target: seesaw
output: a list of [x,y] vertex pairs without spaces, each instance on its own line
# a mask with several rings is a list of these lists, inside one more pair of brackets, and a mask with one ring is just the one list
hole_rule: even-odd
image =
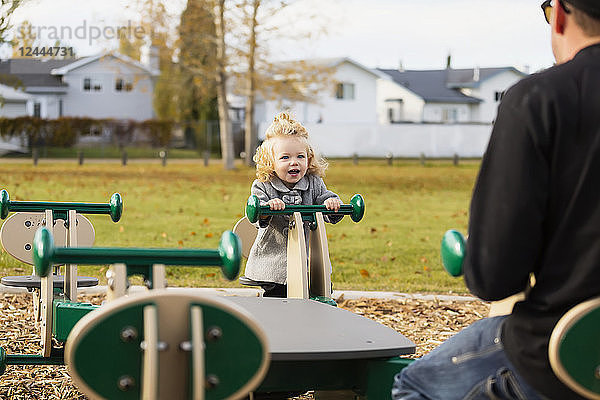
[[[236,306],[217,299],[190,293],[181,293],[162,290],[166,285],[164,269],[166,265],[182,265],[195,266],[220,265],[225,276],[229,279],[237,278],[241,257],[238,238],[232,232],[224,232],[217,250],[188,249],[82,248],[55,247],[50,231],[41,227],[34,240],[33,258],[36,275],[47,278],[55,264],[75,262],[89,264],[111,264],[108,287],[109,306],[98,306],[54,299],[55,340],[65,342],[64,357],[60,348],[54,348],[51,357],[6,354],[0,349],[0,372],[4,371],[7,365],[36,364],[62,364],[66,361],[75,382],[91,398],[240,398],[259,382],[269,363],[263,331]],[[142,275],[152,291],[146,294],[127,296],[128,276]],[[245,356],[246,360],[239,361],[240,370],[230,368],[237,356]]]
[[[600,330],[600,296],[578,304],[563,315],[554,328],[549,342],[548,353],[551,367],[556,376],[567,386],[580,395],[589,399],[600,399],[600,342],[597,337]],[[449,230],[444,234],[441,245],[441,251],[442,263],[449,274],[455,277],[461,276],[463,272],[463,263],[466,252],[466,241],[463,235],[455,230]]]
[[[34,261],[36,273],[42,276],[49,274],[54,263],[68,262],[113,264],[112,298],[119,297],[102,307],[92,307],[70,330],[65,346],[64,359],[57,355],[52,362],[56,364],[66,362],[79,388],[93,398],[145,398],[146,393],[158,393],[155,398],[175,399],[192,397],[192,393],[203,392],[207,398],[235,398],[249,393],[301,393],[313,389],[325,393],[342,391],[348,396],[359,394],[371,399],[379,399],[389,394],[394,374],[410,362],[397,356],[414,352],[414,344],[396,331],[359,315],[312,300],[251,297],[206,298],[192,289],[160,289],[163,274],[154,272],[152,276],[147,276],[153,289],[144,295],[114,296],[124,291],[127,274],[143,270],[148,275],[155,264],[189,265],[191,254],[183,249],[170,250],[167,259],[151,249],[59,248],[53,246],[49,232],[41,229],[34,243]],[[223,236],[219,250],[203,251],[193,263],[223,265],[223,272],[230,280],[236,277],[240,259],[239,242],[232,233]],[[240,322],[235,330],[227,329],[226,323],[208,320],[210,305]],[[1,365],[48,363],[38,356],[4,355]],[[234,339],[235,358],[222,346],[208,352],[212,340],[227,336]],[[193,335],[204,337],[206,352],[201,356],[194,356]],[[177,370],[176,377],[170,377],[170,351],[178,353],[176,363],[186,371]],[[222,358],[229,371],[220,372],[211,366],[214,358]],[[248,335],[237,335],[241,325],[247,326]],[[147,339],[152,343],[151,352],[146,353]],[[119,269],[134,267],[133,271],[118,273]],[[202,318],[192,309],[200,306]],[[167,381],[177,379],[176,389]],[[228,372],[239,378],[234,383]],[[236,373],[238,366],[248,372]],[[200,319],[204,328],[198,326]]]
[[[253,195],[249,197],[245,210],[246,217],[241,219],[233,229],[241,238],[243,245],[243,254],[247,257],[257,235],[257,228],[254,224],[261,218],[276,215],[291,215],[288,230],[287,255],[287,297],[303,299],[312,298],[328,303],[336,304],[331,298],[332,292],[331,278],[332,268],[329,256],[328,244],[323,215],[349,215],[354,222],[358,222],[363,218],[365,210],[365,204],[361,194],[355,194],[348,204],[341,204],[339,211],[330,211],[323,205],[287,205],[284,210],[271,210],[268,205],[261,205],[259,198]],[[245,285],[256,286],[264,286],[270,283],[255,281],[242,275],[239,282]],[[305,221],[307,221],[310,231],[308,254],[305,236]]]
[[[39,227],[46,226],[57,240],[57,244],[71,247],[92,245],[94,241],[94,230],[90,221],[81,214],[109,214],[113,222],[118,222],[121,218],[123,207],[121,196],[117,193],[113,194],[108,203],[53,202],[35,201],[11,201],[7,191],[3,189],[0,193],[0,218],[5,219],[10,212],[16,212],[6,220],[0,230],[0,241],[7,252],[20,261],[33,265],[33,236]],[[47,277],[41,278],[35,275],[2,277],[1,283],[7,286],[20,287],[33,291],[35,320],[41,324],[41,334],[42,356],[50,357],[53,325],[52,312],[52,297],[77,301],[77,287],[97,286],[97,278],[77,276],[77,264],[66,263],[64,276],[59,274],[60,270],[56,267],[54,273]],[[46,221],[53,221],[49,225]]]

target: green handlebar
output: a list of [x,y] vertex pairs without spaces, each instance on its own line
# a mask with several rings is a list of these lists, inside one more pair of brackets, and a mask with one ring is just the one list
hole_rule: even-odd
[[123,209],[123,203],[119,193],[114,193],[111,197],[108,203],[86,203],[64,202],[23,201],[11,201],[7,192],[4,188],[0,193],[0,218],[5,219],[11,211],[16,212],[43,212],[49,209],[56,213],[66,216],[69,210],[74,210],[82,214],[106,214],[110,215],[113,222],[118,222],[121,217]]
[[227,279],[234,280],[239,273],[241,261],[241,243],[239,238],[231,231],[224,232],[221,238],[219,246],[217,250],[203,249],[159,249],[137,248],[111,248],[55,247],[51,233],[47,228],[43,227],[36,232],[34,239],[33,258],[36,275],[44,277],[49,275],[53,264],[87,264],[92,265],[122,263],[138,267],[150,267],[155,264],[191,266],[221,266],[223,274]]
[[355,194],[351,199],[349,204],[341,204],[339,211],[328,210],[325,205],[286,205],[285,209],[281,210],[271,210],[268,205],[260,205],[260,201],[257,196],[251,195],[248,199],[246,206],[246,216],[250,222],[255,223],[261,216],[274,215],[290,215],[295,212],[299,212],[303,215],[313,214],[317,212],[321,212],[325,215],[332,214],[345,215],[349,215],[354,222],[358,222],[363,218],[365,211],[365,205],[364,200],[360,194]]
[[462,275],[463,271],[463,262],[466,252],[466,241],[463,235],[459,232],[455,230],[448,230],[443,236],[441,244],[441,253],[442,263],[447,272],[452,276],[455,277]]

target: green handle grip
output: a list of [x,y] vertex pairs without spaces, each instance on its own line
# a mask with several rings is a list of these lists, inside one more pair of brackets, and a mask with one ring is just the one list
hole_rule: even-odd
[[452,276],[455,277],[462,275],[463,271],[463,262],[466,252],[466,241],[463,235],[459,232],[455,230],[448,230],[444,235],[441,242],[441,253],[442,263],[447,272]]
[[321,212],[325,215],[332,214],[350,215],[351,219],[355,222],[359,222],[363,217],[365,212],[365,205],[364,200],[360,194],[355,194],[351,199],[349,204],[341,204],[339,211],[328,210],[325,205],[286,205],[285,209],[281,210],[271,210],[268,205],[260,205],[260,201],[257,196],[251,195],[248,199],[246,206],[246,216],[250,222],[255,223],[261,216],[276,215],[290,215],[295,212],[299,212],[303,215],[313,214],[317,212]]
[[47,228],[43,227],[36,232],[34,239],[33,257],[35,273],[39,276],[44,277],[50,275],[52,264],[86,264],[90,265],[122,263],[138,267],[150,267],[155,264],[191,266],[221,266],[223,275],[229,280],[233,280],[238,276],[241,263],[241,242],[237,235],[230,231],[225,231],[222,235],[218,249],[214,250],[208,249],[160,249],[138,248],[107,248],[95,247],[91,248],[77,247],[55,247],[51,233]]
[[16,212],[43,212],[49,209],[56,213],[67,214],[69,210],[74,210],[82,214],[106,214],[110,215],[113,222],[118,222],[122,216],[123,204],[121,197],[119,193],[114,193],[111,197],[108,203],[87,203],[65,202],[22,201],[11,201],[7,192],[4,188],[0,193],[0,218],[5,219],[11,211]]

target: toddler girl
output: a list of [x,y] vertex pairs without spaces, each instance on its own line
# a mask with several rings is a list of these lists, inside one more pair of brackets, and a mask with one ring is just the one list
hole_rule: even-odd
[[[251,193],[259,198],[261,205],[269,205],[271,210],[282,210],[288,205],[318,205],[323,204],[330,210],[339,211],[341,202],[337,194],[327,190],[322,178],[327,165],[324,159],[316,156],[308,140],[308,131],[285,111],[275,116],[274,120],[266,132],[266,139],[258,149],[254,157],[257,179],[252,184]],[[276,215],[259,219],[258,223],[259,231],[248,258],[245,271],[245,276],[256,281],[265,282],[262,286],[265,291],[264,297],[287,297],[287,236],[289,216]],[[343,215],[327,215],[323,218],[328,222],[335,223],[342,219]]]

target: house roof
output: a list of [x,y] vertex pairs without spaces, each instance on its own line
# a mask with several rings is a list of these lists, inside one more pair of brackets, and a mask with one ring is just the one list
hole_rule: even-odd
[[116,53],[110,53],[104,52],[93,56],[76,59],[52,59],[20,58],[0,60],[0,77],[3,75],[17,77],[21,85],[27,88],[35,87],[40,88],[63,88],[69,86],[62,82],[61,76],[77,68],[81,67],[97,60],[102,57],[111,56],[120,60],[126,63],[131,64],[155,76],[161,73],[141,63],[126,56]]
[[[527,75],[513,67],[496,67],[494,68],[449,69],[448,71],[447,86],[454,88],[476,88],[484,81],[495,76],[496,75],[505,72],[513,72],[522,77]],[[479,75],[477,80],[475,75]]]
[[341,64],[346,63],[350,64],[372,75],[377,78],[382,78],[387,79],[388,77],[384,74],[382,74],[379,70],[375,69],[369,68],[358,62],[350,58],[346,57],[336,57],[332,58],[319,58],[303,60],[308,64],[322,65],[329,67],[339,67]]
[[10,75],[18,78],[22,86],[27,87],[63,87],[68,86],[61,81],[60,77],[51,75],[50,71],[54,68],[60,67],[73,62],[73,60],[37,59],[34,58],[20,58],[14,59],[0,60],[0,74],[5,75]]
[[387,74],[397,83],[405,87],[420,96],[427,102],[470,103],[478,103],[483,100],[463,94],[459,89],[466,88],[477,88],[484,81],[491,78],[496,75],[505,72],[512,72],[523,77],[527,75],[513,67],[498,67],[494,68],[446,69],[440,70],[404,70],[378,69]]
[[447,82],[448,70],[407,70],[403,71],[387,69],[379,69],[379,71],[389,75],[395,82],[403,86],[421,97],[427,102],[453,103],[474,104],[479,103],[483,100],[474,97],[468,96],[455,89],[448,87]]
[[114,52],[103,52],[96,55],[82,58],[77,60],[74,62],[55,68],[49,72],[53,75],[64,75],[73,70],[81,67],[106,57],[113,57],[124,62],[124,63],[131,64],[145,71],[151,75],[156,76],[160,75],[160,71],[149,68],[148,66],[127,56]]

